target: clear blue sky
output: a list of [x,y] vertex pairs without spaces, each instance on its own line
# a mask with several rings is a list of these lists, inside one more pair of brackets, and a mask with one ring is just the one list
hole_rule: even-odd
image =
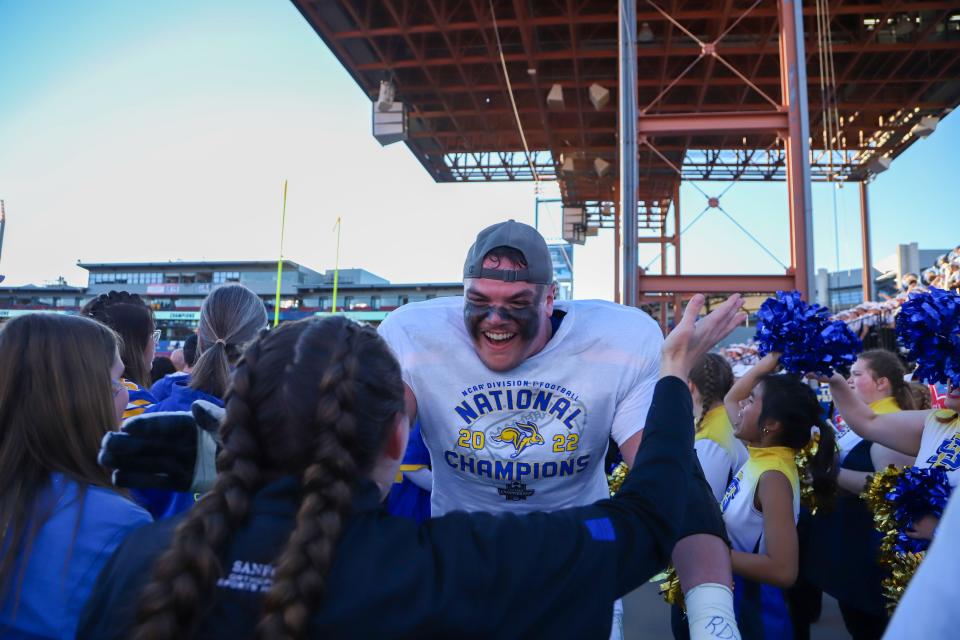
[[[76,260],[276,259],[282,182],[291,181],[285,255],[320,270],[334,267],[336,216],[343,216],[342,266],[362,266],[395,282],[458,280],[464,253],[478,229],[503,218],[533,221],[534,187],[529,183],[489,185],[434,184],[403,144],[382,148],[370,136],[370,103],[291,4],[282,0],[166,0],[162,2],[0,0],[0,197],[6,200],[9,219],[0,269],[10,283],[45,282],[63,275],[76,284],[84,281]],[[870,186],[874,257],[890,254],[898,243],[916,241],[927,249],[960,244],[960,216],[953,191],[960,163],[960,116],[947,117],[933,136],[918,143]],[[690,273],[778,272],[780,267],[713,210],[684,236],[683,269]],[[735,184],[722,205],[784,261],[789,257],[784,184]],[[574,254],[577,297],[612,297],[612,232],[603,232]],[[857,190],[849,186],[838,193],[840,268],[856,267],[860,262]],[[814,185],[816,266],[836,267],[832,197],[828,186]],[[687,185],[682,192],[684,224],[706,206],[701,195]],[[547,233],[559,214],[556,207],[541,212]],[[719,193],[726,184],[701,184],[708,193]],[[653,257],[653,249],[641,248],[642,263]]]

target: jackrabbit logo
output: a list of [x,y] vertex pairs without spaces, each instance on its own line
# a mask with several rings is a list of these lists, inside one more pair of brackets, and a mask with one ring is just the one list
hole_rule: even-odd
[[544,445],[544,439],[540,433],[536,423],[530,421],[524,422],[518,421],[513,425],[503,427],[501,431],[492,438],[496,442],[512,444],[515,450],[509,457],[515,459],[527,448],[531,446],[540,445]]

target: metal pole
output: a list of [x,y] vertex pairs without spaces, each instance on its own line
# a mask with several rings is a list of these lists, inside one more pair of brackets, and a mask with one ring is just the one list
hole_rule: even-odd
[[622,299],[620,282],[621,274],[621,217],[620,212],[621,210],[619,202],[614,206],[614,213],[615,217],[614,224],[614,258],[615,262],[614,269],[614,299],[615,303],[620,304]]
[[[681,276],[681,213],[680,184],[679,180],[675,188],[674,199],[674,267],[675,275]],[[675,324],[679,322],[682,312],[681,304],[679,300],[679,296],[674,295],[674,314]]]
[[636,0],[618,0],[619,39],[619,97],[618,116],[620,175],[619,203],[623,226],[623,304],[636,307],[638,302],[638,223],[637,216],[638,198],[637,101],[637,33]]
[[869,211],[867,183],[864,180],[859,183],[860,203],[860,213],[862,244],[862,287],[864,302],[873,299],[873,286],[872,263],[870,244]]
[[788,114],[788,130],[785,142],[787,179],[790,215],[791,241],[791,264],[795,272],[795,286],[807,300],[814,280],[813,240],[810,174],[809,143],[809,120],[802,7],[799,0],[778,0],[780,23],[780,66],[783,101]]
[[[3,200],[0,200],[0,254],[2,254],[3,240],[5,228],[5,205]],[[0,280],[2,280],[1,276]]]

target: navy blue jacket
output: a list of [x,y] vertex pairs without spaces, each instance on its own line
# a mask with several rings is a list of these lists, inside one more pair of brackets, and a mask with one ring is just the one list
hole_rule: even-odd
[[[658,382],[635,466],[617,496],[585,507],[524,515],[453,512],[419,525],[409,519],[390,516],[383,511],[377,486],[366,481],[355,488],[353,511],[346,522],[327,581],[327,595],[311,621],[308,637],[347,638],[604,638],[609,636],[614,601],[643,583],[667,564],[691,495],[703,496],[703,508],[717,507],[692,479],[694,458],[692,404],[685,381],[669,377]],[[298,481],[288,476],[262,488],[253,498],[248,522],[234,533],[222,555],[223,574],[194,636],[205,638],[249,638],[261,614],[261,592],[269,588],[272,566],[294,527],[299,498]],[[134,531],[101,574],[81,621],[79,637],[105,639],[129,637],[139,596],[155,558],[167,548],[179,517]]]

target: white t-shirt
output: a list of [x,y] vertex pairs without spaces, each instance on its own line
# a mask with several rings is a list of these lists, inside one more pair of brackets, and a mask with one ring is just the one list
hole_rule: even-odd
[[[915,463],[916,467],[940,467],[946,469],[951,487],[955,488],[960,482],[960,474],[955,473],[960,467],[960,416],[948,410],[931,410],[926,417],[920,445]],[[944,419],[942,423],[938,418]]]
[[439,516],[450,511],[521,512],[554,510],[591,503],[609,496],[603,459],[611,436],[620,444],[642,429],[658,376],[662,335],[656,322],[639,310],[601,301],[557,301],[554,308],[566,313],[561,325],[543,349],[509,372],[492,372],[480,360],[463,322],[463,298],[453,297],[406,305],[391,313],[380,327],[380,333],[398,356],[405,382],[416,397],[423,438],[430,453],[433,472],[432,515]]

